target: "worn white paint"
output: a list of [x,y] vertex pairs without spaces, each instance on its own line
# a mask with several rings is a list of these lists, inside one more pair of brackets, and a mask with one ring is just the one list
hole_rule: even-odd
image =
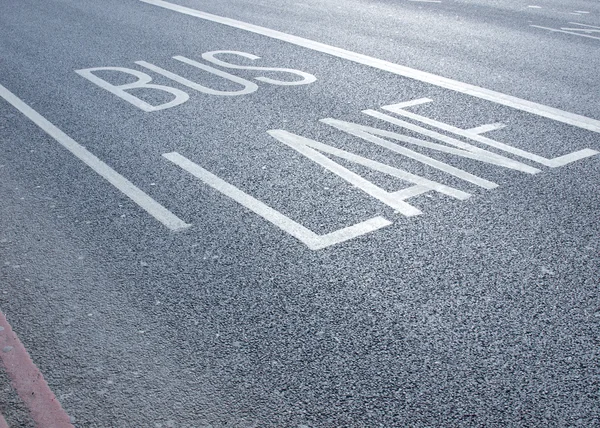
[[582,23],[573,22],[569,22],[569,24],[581,26],[586,27],[597,29],[600,29],[600,27],[598,26],[591,25]]
[[[583,34],[576,32],[572,31],[568,31],[560,29],[556,29],[548,27],[541,26],[535,25],[530,25],[530,27],[542,29],[552,32],[556,32],[574,35],[582,37],[600,40],[600,37],[592,36],[587,34]],[[596,130],[594,131],[598,132],[600,131]]]

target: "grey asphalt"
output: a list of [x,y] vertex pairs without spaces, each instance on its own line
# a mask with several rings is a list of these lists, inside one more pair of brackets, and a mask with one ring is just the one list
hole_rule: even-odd
[[[135,1],[6,0],[0,4],[0,83],[44,117],[192,226],[187,231],[171,232],[111,186],[5,101],[0,99],[0,306],[76,427],[547,427],[600,427],[600,155],[557,168],[542,167],[536,176],[433,151],[428,155],[500,184],[486,191],[323,125],[318,120],[329,117],[399,131],[360,112],[425,96],[435,101],[411,110],[463,128],[501,121],[509,126],[486,135],[537,154],[553,157],[584,148],[600,150],[599,134],[282,42]],[[600,4],[590,1],[528,3],[509,0],[429,3],[402,1],[215,1],[175,0],[178,4],[315,40],[600,120],[600,40],[546,31],[529,25],[559,28],[577,22],[600,27]],[[145,60],[214,88],[232,90],[221,80],[171,59],[178,54],[201,61],[202,52],[231,49],[261,56],[253,65],[293,68],[316,75],[317,82],[301,86],[275,86],[259,82],[255,94],[225,98],[196,93],[147,70],[156,83],[175,86],[191,94],[186,104],[148,114],[76,74],[74,70],[102,66],[142,69],[133,62]],[[407,219],[266,134],[271,129],[284,129],[442,182],[473,194],[466,202],[433,193],[410,199],[424,214]],[[162,153],[177,152],[321,235],[381,214],[393,225],[317,252],[164,159]],[[335,159],[390,192],[407,186],[405,182]],[[250,80],[260,75],[289,80],[290,75],[242,70],[226,70]],[[20,404],[10,414],[13,423],[30,424]],[[0,398],[15,400],[0,372]],[[155,104],[166,100],[140,93]]]

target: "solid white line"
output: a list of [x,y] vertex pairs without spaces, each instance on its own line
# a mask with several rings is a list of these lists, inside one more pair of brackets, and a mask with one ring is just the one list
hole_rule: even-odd
[[[574,35],[593,39],[600,40],[600,37],[596,37],[578,33],[574,32],[557,29],[546,27],[534,25],[530,25],[530,26],[535,28],[544,29],[553,32],[557,32]],[[143,1],[145,0],[140,0]]]
[[569,24],[577,25],[587,27],[598,29],[600,29],[600,27],[592,25],[580,23],[574,22],[569,22]]
[[393,224],[383,217],[378,216],[357,224],[323,235],[319,235],[281,213],[201,167],[177,152],[172,152],[161,155],[167,159],[201,180],[206,184],[245,207],[294,237],[303,243],[312,250],[322,249],[357,237]]
[[2,85],[0,85],[0,96],[23,114],[70,152],[96,172],[169,229],[173,231],[184,229],[190,226],[176,216],[98,158],[38,113]]
[[514,108],[581,128],[600,133],[600,120],[594,119],[543,105],[487,89],[421,71],[333,46],[252,24],[208,13],[160,0],[139,0],[139,1],[205,20],[214,22],[265,36],[334,56],[423,82]]
[[413,79],[503,105],[592,131],[600,133],[600,120],[590,118],[497,92],[418,70],[329,45],[293,35],[232,19],[211,14],[160,0],[138,0],[145,3],[157,6],[177,12],[258,34],[331,55],[337,57]]
[[561,30],[565,30],[579,32],[588,34],[595,33],[600,33],[600,29],[586,28],[577,28],[565,27],[561,27]]

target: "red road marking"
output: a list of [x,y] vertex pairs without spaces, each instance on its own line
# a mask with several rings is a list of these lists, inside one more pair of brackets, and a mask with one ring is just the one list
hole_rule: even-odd
[[[7,321],[5,315],[0,311],[0,350],[0,360],[4,366],[14,388],[30,412],[37,428],[74,428],[70,422],[70,418],[62,408],[55,396],[49,388],[41,373],[32,360]],[[2,428],[2,418],[0,414],[0,428]]]
[[9,427],[6,421],[2,415],[1,413],[0,416],[0,428],[9,428]]

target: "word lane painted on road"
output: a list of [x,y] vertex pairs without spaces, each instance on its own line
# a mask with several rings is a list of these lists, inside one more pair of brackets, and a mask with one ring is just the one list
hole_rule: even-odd
[[[361,112],[371,119],[376,119],[386,126],[379,127],[333,118],[324,118],[319,121],[344,134],[367,142],[441,172],[436,178],[422,175],[336,147],[334,141],[319,141],[282,129],[268,129],[267,134],[288,150],[292,150],[324,168],[323,174],[334,174],[378,203],[391,208],[401,218],[411,218],[424,213],[412,199],[420,195],[435,192],[462,201],[473,195],[456,183],[460,182],[486,190],[496,189],[500,184],[465,169],[437,159],[433,153],[440,153],[445,159],[468,160],[491,169],[503,168],[529,175],[538,174],[545,168],[555,168],[599,154],[594,150],[585,148],[553,158],[548,158],[488,137],[485,133],[507,127],[506,123],[485,123],[467,130],[415,113],[411,108],[434,101],[428,98],[418,98]],[[103,66],[75,70],[77,74],[135,107],[149,113],[176,107],[188,101],[192,94],[221,97],[249,96],[260,89],[259,84],[282,86],[308,85],[318,80],[312,73],[295,69],[253,65],[260,58],[251,53],[234,50],[217,50],[201,54],[202,61],[176,55],[173,60],[226,81],[233,89],[226,90],[209,87],[169,70],[167,65],[136,60],[134,68],[119,66]],[[160,0],[141,0],[171,10],[269,37],[402,76],[595,132],[600,132],[600,121],[542,105],[327,45],[254,25],[197,11]],[[232,199],[303,243],[312,250],[326,248],[390,226],[396,219],[378,215],[321,235],[224,180],[195,162],[175,151],[161,154],[165,159],[196,177],[209,187]],[[1,85],[0,96],[19,110],[71,152],[171,230],[187,229],[191,224],[177,217],[41,116]],[[386,190],[354,171],[350,164],[376,171],[409,184],[393,192]],[[169,94],[171,99],[161,104],[152,104],[133,94],[139,89]],[[136,79],[127,83],[112,83],[103,72],[122,73],[121,79]],[[168,78],[174,85],[153,83],[153,74]],[[236,69],[257,72],[252,79],[237,76]],[[454,179],[453,186],[443,182],[445,176]]]
[[[541,172],[541,167],[555,168],[598,154],[595,150],[586,148],[554,158],[547,158],[487,137],[485,133],[507,127],[502,123],[489,123],[465,130],[413,112],[409,108],[433,102],[430,98],[419,98],[395,104],[382,106],[380,110],[364,109],[363,114],[397,128],[393,131],[332,118],[324,118],[319,121],[342,132],[373,144],[486,190],[497,188],[499,184],[473,173],[441,161],[418,151],[424,150],[476,161],[494,168],[504,168],[530,175]],[[383,163],[282,129],[267,130],[269,136],[344,180],[380,203],[393,209],[397,214],[407,218],[424,214],[419,208],[410,202],[411,198],[430,192],[435,192],[463,201],[472,196],[469,192],[388,164]],[[177,152],[164,153],[163,157],[199,179],[205,184],[237,202],[300,241],[314,251],[350,240],[391,225],[393,221],[382,216],[377,216],[323,235],[319,234],[210,172]],[[229,81],[239,86],[236,90],[225,91],[207,87],[159,66],[145,61],[135,61],[137,65],[167,78],[176,83],[203,94],[213,96],[240,96],[252,94],[260,88],[256,83],[225,71],[222,69],[260,71],[261,75],[253,80],[272,85],[287,86],[306,85],[317,81],[313,74],[295,69],[242,65],[226,61],[221,56],[237,56],[254,61],[260,58],[248,52],[221,50],[202,53],[203,63],[181,56],[174,56],[173,59]],[[153,76],[135,69],[122,67],[97,67],[77,70],[78,74],[145,112],[152,112],[178,106],[189,99],[188,93],[177,87],[151,83]],[[334,160],[335,158],[385,174],[408,183],[407,187],[391,193]],[[152,105],[130,93],[134,89],[156,90],[171,94],[173,99],[162,104]],[[103,71],[121,72],[138,78],[134,83],[113,84],[95,74]],[[292,75],[291,80],[279,80],[261,74],[274,72]]]
[[[541,172],[539,168],[472,144],[477,143],[546,167],[555,168],[598,154],[594,149],[583,149],[554,158],[547,158],[487,137],[481,134],[502,127],[498,124],[486,124],[470,129],[461,129],[406,110],[417,105],[432,102],[428,97],[395,104],[383,106],[382,110],[394,114],[394,116],[375,110],[364,110],[364,114],[381,120],[399,128],[396,132],[332,118],[321,119],[321,122],[341,131],[379,146],[487,190],[497,188],[498,184],[411,149],[417,147],[472,160],[496,167],[505,168],[532,175]],[[387,164],[382,163],[282,129],[267,131],[270,136],[336,175],[381,203],[394,209],[396,213],[408,218],[422,214],[421,210],[407,201],[413,197],[430,192],[437,192],[459,200],[466,200],[472,195],[465,191]],[[299,240],[312,250],[325,248],[364,235],[392,224],[391,220],[378,216],[324,235],[320,235],[220,178],[177,152],[162,154],[167,159],[201,180],[207,185],[229,197]],[[365,167],[410,183],[409,187],[392,192],[387,191],[333,160],[332,156]],[[424,138],[418,138],[400,133],[402,129],[419,134]],[[434,129],[447,132],[442,134]]]

